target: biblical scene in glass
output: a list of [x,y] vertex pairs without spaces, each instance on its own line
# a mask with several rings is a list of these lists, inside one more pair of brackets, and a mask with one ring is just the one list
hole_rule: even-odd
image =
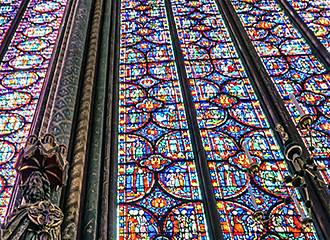
[[17,16],[17,14],[22,3],[22,0],[0,0],[0,47],[2,43],[8,32],[8,31],[12,25],[13,22]]
[[119,77],[119,140],[117,198],[117,235],[119,239],[208,239],[206,223],[192,147],[180,88],[166,13],[163,0],[146,1],[142,0],[121,0],[121,25]]
[[[16,172],[14,168],[18,154],[24,145],[29,134],[36,107],[45,81],[47,77],[47,73],[56,42],[67,3],[66,0],[51,1],[31,0],[20,22],[8,48],[5,53],[0,63],[0,152],[0,222],[3,222],[16,178]],[[1,10],[8,9],[10,4],[15,5],[17,1],[1,1]],[[8,12],[8,17],[16,17]]]
[[209,167],[219,211],[225,239],[317,239],[313,225],[309,227],[303,226],[302,221],[306,214],[305,207],[298,201],[301,197],[290,184],[285,184],[284,179],[289,173],[283,156],[250,81],[239,58],[227,29],[214,0],[185,1],[181,0],[171,0],[175,20],[182,51],[184,56],[185,66],[195,106],[202,139],[207,155]]
[[330,1],[326,0],[314,0],[310,1],[298,0],[287,0],[293,8],[298,14],[301,18],[315,34],[321,42],[327,49],[330,53]]
[[292,24],[289,19],[276,1],[272,0],[258,1],[232,0],[233,5],[258,54],[262,60],[265,67],[276,86],[280,95],[284,99],[287,109],[296,125],[297,125],[304,115],[308,114],[312,116],[313,120],[311,127],[308,129],[300,129],[301,136],[303,137],[308,148],[312,146],[315,148],[311,153],[314,160],[318,166],[325,183],[330,183],[330,166],[329,162],[330,156],[330,101],[329,97],[330,93],[330,76],[325,66],[313,55],[310,47]]

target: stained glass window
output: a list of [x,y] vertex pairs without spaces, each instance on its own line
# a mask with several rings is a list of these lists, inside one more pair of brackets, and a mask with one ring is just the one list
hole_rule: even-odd
[[17,14],[22,3],[22,0],[4,0],[0,1],[0,47],[9,29],[12,25],[13,22],[17,16]]
[[[65,11],[67,0],[50,1],[38,0],[31,0],[20,22],[8,48],[5,53],[3,58],[0,63],[0,89],[1,93],[0,98],[0,174],[0,222],[3,222],[5,216],[16,177],[16,173],[14,167],[18,153],[25,143],[28,136],[41,92],[48,73],[50,64]],[[7,17],[0,18],[3,22],[12,20],[17,12],[17,9],[21,1],[6,1],[1,1],[0,11]],[[12,12],[8,9],[14,9]]]
[[302,19],[314,33],[327,49],[330,53],[330,28],[329,30],[330,24],[330,1],[326,0],[303,1],[301,0],[288,0],[289,3]]
[[121,7],[120,77],[119,94],[119,121],[118,194],[118,239],[207,239],[207,229],[199,185],[199,181],[194,161],[195,157],[192,150],[180,84],[178,78],[167,19],[163,0],[146,1],[140,0],[121,0]]
[[[298,123],[303,114],[309,114],[313,116],[313,123],[311,127],[311,132],[302,129],[300,132],[304,139],[307,146],[313,145],[316,149],[312,152],[315,161],[320,169],[324,182],[330,183],[330,167],[329,163],[330,155],[330,137],[329,127],[330,101],[328,97],[330,92],[330,76],[325,66],[313,55],[310,47],[292,24],[279,5],[275,0],[257,1],[232,0],[231,1],[245,28],[258,54],[261,58],[264,65],[276,86],[278,91],[285,102],[287,108],[296,124]],[[299,109],[290,98],[290,94],[295,95],[298,103],[302,105],[302,113]]]
[[[294,191],[290,185],[285,184],[283,179],[288,173],[288,168],[258,99],[244,68],[238,56],[217,6],[214,0],[191,1],[171,0],[179,37],[184,58],[186,71],[198,116],[198,121],[202,138],[207,155],[208,164],[210,171],[225,239],[280,239],[279,236],[288,239],[298,238],[307,239],[316,239],[314,228],[303,229],[299,215],[302,206],[292,200],[290,204],[284,204],[284,199],[291,196],[293,200],[301,197]],[[259,172],[252,174],[248,170],[254,163],[260,166]],[[259,211],[263,212],[265,221],[257,221],[253,216]]]
[[[224,20],[217,0],[119,0],[120,17],[119,36],[118,80],[118,120],[116,124],[118,141],[116,161],[117,176],[116,195],[116,238],[123,239],[173,240],[178,239],[212,239],[209,208],[205,204],[205,171],[210,174],[213,190],[211,194],[215,196],[219,219],[213,220],[221,225],[224,239],[265,239],[269,240],[292,239],[318,239],[314,224],[304,225],[303,220],[308,214],[300,194],[291,184],[284,181],[289,172],[287,165],[271,126],[267,111],[264,106],[237,50],[238,43],[234,42]],[[29,0],[26,9],[21,6],[23,0],[0,0],[0,47],[6,37],[10,40],[0,60],[0,224],[4,220],[16,178],[15,165],[19,151],[23,148],[38,110],[38,102],[49,79],[50,70],[69,0]],[[312,114],[313,120],[310,138],[307,131],[300,130],[307,147],[312,140],[316,148],[313,156],[321,170],[324,181],[330,182],[329,160],[330,156],[329,89],[330,76],[324,65],[313,55],[310,47],[285,14],[276,0],[231,0],[255,48],[284,101],[296,125],[301,118],[302,112]],[[325,46],[329,48],[328,31],[328,2],[288,0]],[[197,165],[197,140],[206,152],[207,170],[201,164]],[[194,120],[198,122],[199,131],[193,132],[191,125]],[[189,106],[197,113],[197,118],[192,121]],[[289,99],[292,94],[296,96],[296,103]],[[200,134],[201,139],[193,138],[195,133]],[[25,10],[19,15],[20,8]]]

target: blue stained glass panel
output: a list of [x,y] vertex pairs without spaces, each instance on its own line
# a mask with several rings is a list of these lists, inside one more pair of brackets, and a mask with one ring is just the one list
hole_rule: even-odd
[[[30,131],[32,122],[35,114],[39,98],[42,92],[43,86],[47,80],[52,58],[61,27],[68,1],[66,0],[51,1],[37,0],[31,0],[28,5],[20,23],[0,63],[0,147],[0,161],[1,165],[0,170],[0,222],[3,222],[6,214],[16,177],[16,172],[14,168],[18,154],[24,146]],[[12,22],[22,1],[7,1],[1,1],[0,12],[0,21],[2,12]],[[1,25],[0,30],[5,32],[9,25]],[[4,9],[9,9],[11,5],[13,11],[4,12]]]
[[[225,239],[279,239],[280,235],[284,239],[317,239],[314,227],[302,228],[300,213],[303,206],[292,201],[287,205],[283,203],[285,198],[300,199],[300,195],[296,192],[290,184],[284,183],[284,179],[289,173],[286,163],[251,83],[239,58],[222,17],[214,0],[189,1],[181,0],[171,0],[177,30],[194,104],[198,114],[197,118],[204,147],[206,153],[215,195],[218,202],[218,208]],[[254,216],[258,211],[262,211],[265,221],[257,221]],[[259,165],[260,170],[254,173],[248,170],[255,164]],[[279,67],[273,71],[280,71],[283,67],[279,61]],[[267,48],[264,44],[261,48]],[[265,55],[269,54],[267,49]]]
[[301,0],[287,0],[293,8],[312,31],[326,48],[330,53],[330,2],[326,0],[303,1]]
[[11,27],[13,22],[17,16],[17,14],[22,3],[22,0],[2,0],[4,1],[0,1],[0,45],[1,45],[8,32],[9,28]]
[[118,209],[118,239],[208,239],[206,223],[192,147],[183,102],[181,89],[178,77],[165,9],[164,1],[122,0],[121,5],[120,72],[119,101],[119,152],[118,161],[119,165],[118,176]]
[[[257,52],[283,100],[296,125],[304,114],[309,114],[313,117],[313,123],[310,131],[301,129],[300,133],[307,147],[313,146],[315,149],[311,154],[319,169],[323,179],[326,183],[330,183],[330,136],[328,131],[330,124],[329,116],[330,112],[329,104],[330,76],[328,71],[324,65],[313,55],[310,47],[290,21],[276,0],[258,1],[231,0],[234,7]],[[318,1],[307,1],[313,6],[325,7],[329,3]],[[297,103],[301,106],[303,115],[298,108],[290,98],[290,93],[296,96]],[[316,7],[313,10],[318,11]]]

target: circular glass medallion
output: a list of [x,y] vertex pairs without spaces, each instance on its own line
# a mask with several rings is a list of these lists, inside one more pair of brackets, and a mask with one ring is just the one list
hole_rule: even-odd
[[34,83],[38,80],[38,76],[36,73],[32,72],[13,72],[15,73],[6,74],[6,75],[2,81],[2,86],[3,84],[6,88],[13,89],[20,89],[28,86]]
[[56,18],[56,16],[52,14],[46,13],[42,14],[37,14],[33,16],[28,19],[30,23],[38,24],[49,23],[55,20]]
[[0,110],[13,110],[21,107],[29,103],[31,99],[31,98],[30,94],[21,92],[10,92],[0,95]]
[[43,13],[48,12],[50,12],[58,10],[61,6],[59,3],[55,2],[42,2],[44,3],[37,4],[34,8],[35,11]]
[[49,44],[46,42],[42,40],[38,39],[31,39],[33,40],[29,40],[19,43],[17,46],[18,49],[25,52],[38,51],[39,51],[47,47],[48,47]]
[[24,123],[24,118],[18,114],[4,113],[0,115],[0,135],[2,135],[9,134],[18,130],[23,127]]
[[38,37],[42,37],[47,35],[51,33],[52,31],[52,27],[48,26],[40,26],[36,25],[25,29],[23,33],[23,35],[24,35],[30,38]]
[[40,65],[43,61],[43,60],[42,56],[38,55],[20,55],[11,60],[9,63],[10,66],[17,69],[29,69],[34,68]]
[[13,157],[15,153],[15,146],[9,142],[1,141],[0,144],[0,164],[10,160]]

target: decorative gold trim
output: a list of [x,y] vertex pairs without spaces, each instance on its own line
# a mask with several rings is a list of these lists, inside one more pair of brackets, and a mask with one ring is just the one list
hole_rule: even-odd
[[74,142],[72,163],[69,175],[69,179],[67,188],[68,192],[67,198],[65,199],[64,210],[65,216],[64,214],[63,232],[62,234],[63,240],[73,240],[77,239],[78,224],[80,215],[81,195],[84,176],[84,170],[87,156],[86,156],[90,122],[89,124],[92,105],[93,90],[97,63],[97,51],[99,43],[99,37],[101,26],[102,8],[103,0],[96,0],[94,7],[94,13],[92,21],[91,32],[89,41],[86,71],[84,77],[78,115],[76,132]]
[[281,137],[283,142],[285,142],[289,140],[289,136],[287,132],[285,131],[283,126],[280,124],[276,124],[275,130],[279,133]]

